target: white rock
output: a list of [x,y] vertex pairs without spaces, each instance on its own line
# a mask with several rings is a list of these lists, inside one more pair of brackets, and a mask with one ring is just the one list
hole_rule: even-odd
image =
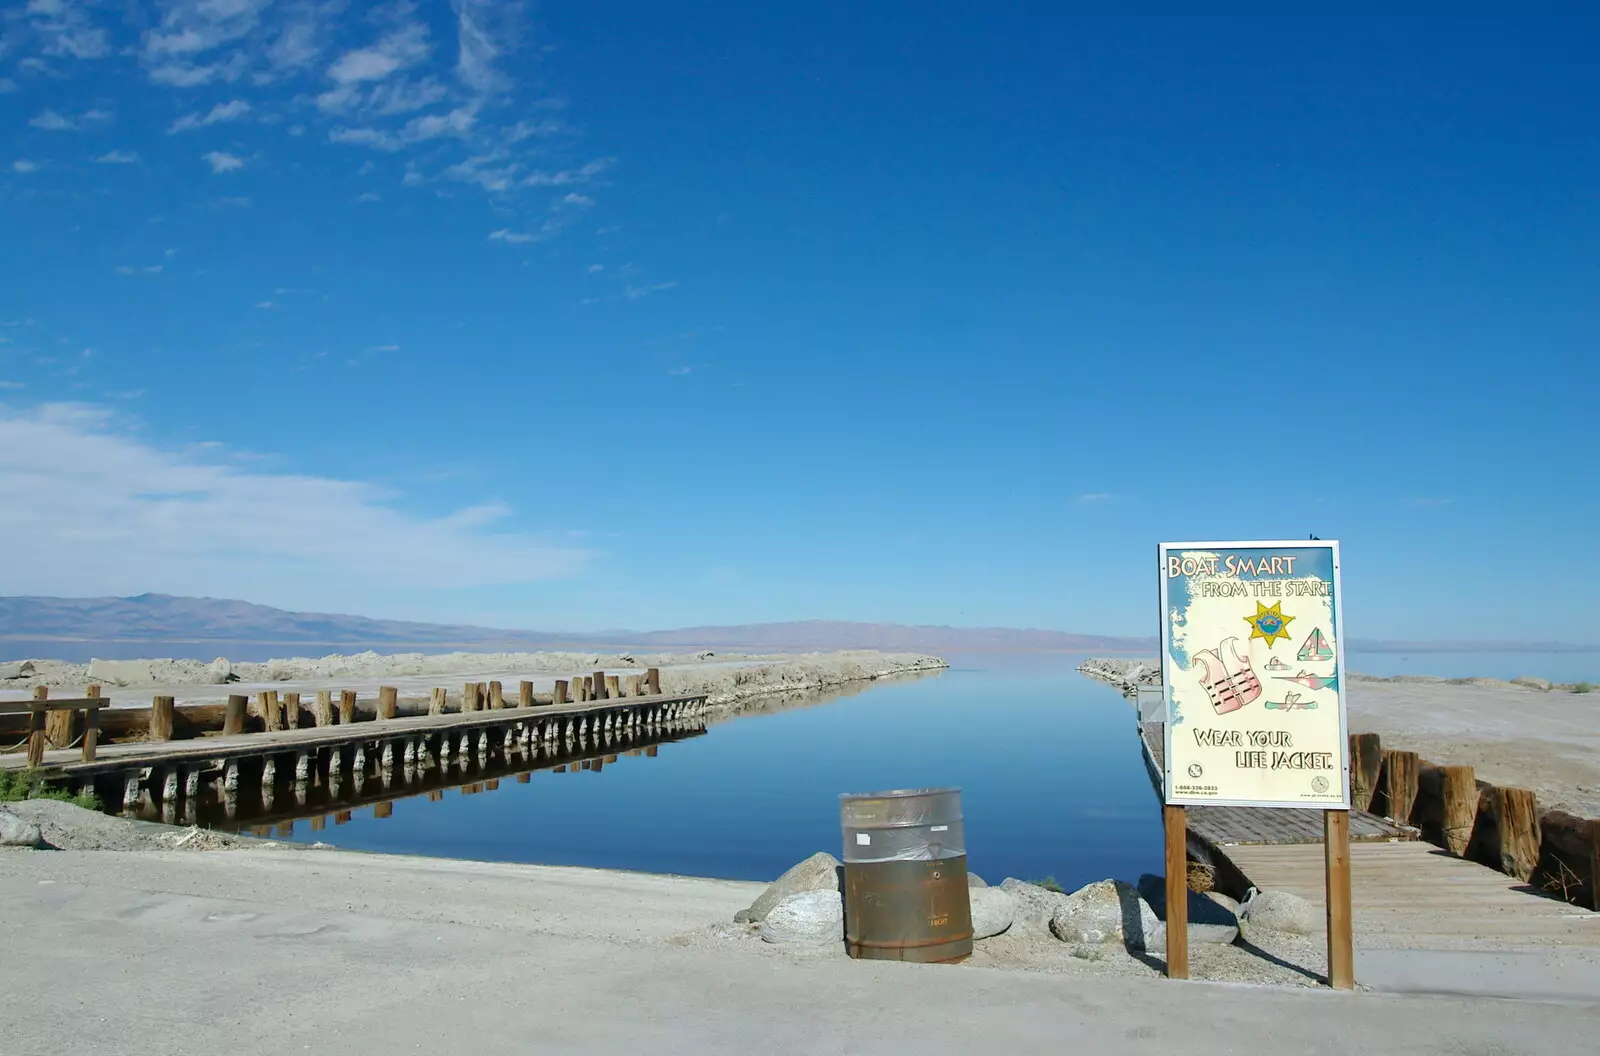
[[1278,890],[1257,891],[1253,890],[1241,906],[1240,916],[1252,926],[1301,935],[1322,934],[1325,930],[1325,921],[1312,903],[1289,892]]
[[232,674],[232,665],[226,658],[218,657],[208,666],[208,673],[209,683],[217,685],[226,684]]
[[986,888],[990,886],[986,882],[979,874],[968,872],[968,884],[969,888]]
[[36,667],[32,661],[21,661],[0,664],[0,679],[12,679],[28,677],[36,674]]
[[1051,920],[1051,931],[1063,941],[1090,944],[1122,941],[1130,950],[1142,950],[1153,944],[1153,938],[1161,927],[1159,919],[1133,886],[1122,881],[1104,880],[1086,886],[1066,896]]
[[36,848],[42,844],[42,836],[40,828],[36,823],[25,820],[9,810],[0,809],[0,846]]
[[1011,927],[1016,912],[1017,902],[1013,894],[1003,888],[985,887],[970,888],[969,892],[974,939],[984,939],[1004,932]]
[[750,907],[735,916],[736,923],[760,923],[774,907],[790,895],[811,891],[832,891],[837,894],[840,889],[839,871],[842,863],[828,852],[819,852],[792,867],[765,889]]
[[1003,881],[998,889],[1010,892],[1016,900],[1014,926],[1028,928],[1047,929],[1053,917],[1065,903],[1066,895],[1046,889],[1038,885],[1008,877]]
[[775,943],[793,943],[817,945],[843,941],[844,910],[841,895],[832,889],[798,893],[783,899],[766,916],[761,925],[760,936],[765,941]]

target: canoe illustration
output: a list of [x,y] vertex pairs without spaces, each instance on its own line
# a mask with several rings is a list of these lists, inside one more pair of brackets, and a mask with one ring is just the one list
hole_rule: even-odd
[[1273,702],[1269,701],[1264,705],[1267,710],[1280,710],[1284,711],[1303,710],[1314,710],[1318,707],[1316,701],[1306,701],[1301,699],[1301,695],[1292,691],[1288,691],[1283,702]]

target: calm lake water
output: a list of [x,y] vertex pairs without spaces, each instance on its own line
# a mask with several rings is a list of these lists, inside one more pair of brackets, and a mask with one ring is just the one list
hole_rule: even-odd
[[315,831],[303,820],[293,825],[293,840],[324,840],[341,848],[477,859],[602,867],[744,879],[770,879],[818,849],[840,853],[839,793],[951,784],[962,788],[970,867],[995,883],[1007,875],[1035,879],[1051,875],[1071,887],[1109,876],[1133,879],[1162,867],[1162,839],[1158,806],[1143,765],[1131,707],[1113,690],[1073,671],[1083,658],[1062,656],[969,666],[776,713],[744,716],[715,724],[702,736],[660,745],[656,757],[622,757],[599,772],[534,772],[526,784],[503,778],[494,792],[401,798],[381,810],[357,808],[347,822]]

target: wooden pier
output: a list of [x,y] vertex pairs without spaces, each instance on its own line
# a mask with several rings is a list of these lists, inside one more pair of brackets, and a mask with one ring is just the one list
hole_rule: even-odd
[[[1435,766],[1411,752],[1383,748],[1376,734],[1351,735],[1350,861],[1352,914],[1356,939],[1406,948],[1464,948],[1478,944],[1600,947],[1600,822],[1539,810],[1530,791],[1477,783],[1470,767]],[[1200,806],[1188,806],[1189,855],[1210,866],[1217,888],[1241,898],[1249,888],[1286,890],[1324,908],[1326,869],[1322,811]],[[1160,797],[1165,743],[1163,722],[1139,722],[1139,733],[1151,781]]]
[[[1449,949],[1480,944],[1600,948],[1600,915],[1536,890],[1516,878],[1452,854],[1421,840],[1390,843],[1358,843],[1350,846],[1353,922],[1357,942],[1414,948]],[[1223,853],[1254,887],[1289,891],[1323,908],[1324,860],[1320,845],[1232,845]]]
[[[285,729],[276,693],[262,695],[256,718],[264,721],[264,732],[241,732],[244,706],[228,707],[221,733],[184,740],[145,739],[100,745],[92,760],[70,747],[46,751],[35,767],[20,753],[0,754],[0,769],[36,769],[43,780],[75,792],[91,792],[110,808],[135,816],[198,817],[202,802],[217,805],[228,820],[241,812],[241,796],[256,800],[242,807],[247,813],[272,813],[279,799],[304,801],[310,788],[359,790],[369,780],[384,787],[492,762],[526,767],[540,758],[553,764],[591,748],[628,748],[666,739],[703,723],[709,700],[705,694],[675,695],[637,692],[659,686],[640,677],[626,691],[617,682],[606,688],[615,695],[565,703],[566,684],[560,681],[550,704],[539,704],[524,690],[517,706],[494,707],[500,693],[463,693],[463,711],[443,712],[443,694],[436,691],[428,714],[402,715],[393,691],[380,691],[374,718],[359,722],[353,693],[342,695],[342,717],[324,702],[314,725]],[[172,728],[170,698],[158,698],[149,721]],[[607,680],[578,680],[580,698],[601,692]]]

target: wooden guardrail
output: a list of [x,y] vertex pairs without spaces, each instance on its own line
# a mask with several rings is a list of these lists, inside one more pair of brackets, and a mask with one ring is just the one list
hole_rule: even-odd
[[42,764],[47,741],[56,731],[61,747],[71,743],[74,717],[82,715],[82,757],[84,761],[93,761],[96,757],[99,732],[99,712],[109,706],[109,701],[101,698],[101,686],[89,686],[85,698],[49,700],[47,687],[36,687],[33,700],[0,702],[0,714],[27,714],[29,718],[27,745],[27,760],[30,768],[36,768]]
[[149,708],[116,708],[101,715],[107,704],[98,685],[89,686],[85,698],[48,700],[48,687],[36,687],[33,701],[0,702],[0,723],[6,715],[30,714],[27,737],[29,767],[39,766],[46,746],[68,747],[82,729],[86,762],[94,759],[95,746],[102,735],[111,740],[177,741],[214,733],[225,735],[350,724],[358,721],[392,719],[403,715],[466,712],[583,703],[660,694],[660,669],[651,667],[645,673],[621,678],[601,672],[555,682],[553,693],[536,695],[532,681],[521,680],[515,701],[508,701],[501,681],[466,683],[456,699],[444,688],[433,688],[424,713],[419,701],[403,709],[396,686],[379,686],[376,701],[368,708],[361,707],[355,690],[316,690],[313,703],[300,691],[261,690],[252,699],[244,694],[231,694],[225,703],[178,706],[172,696],[155,695]]

